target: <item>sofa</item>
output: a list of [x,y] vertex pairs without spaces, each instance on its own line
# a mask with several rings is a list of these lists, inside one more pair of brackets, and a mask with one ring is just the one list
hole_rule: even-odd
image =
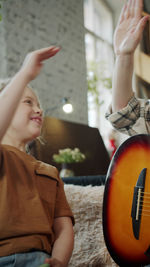
[[74,250],[68,267],[90,267],[117,266],[113,260],[110,256],[104,242],[102,224],[102,211],[103,197],[105,182],[105,175],[98,175],[94,176],[82,176],[62,178],[67,199],[73,212],[75,219],[74,234],[75,232],[75,241]]

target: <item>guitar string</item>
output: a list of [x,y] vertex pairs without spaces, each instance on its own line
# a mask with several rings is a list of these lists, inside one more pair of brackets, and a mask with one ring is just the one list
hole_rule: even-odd
[[150,192],[141,192],[141,193],[142,196],[146,195],[150,195]]
[[150,203],[150,199],[146,197],[142,198],[140,201],[141,203],[145,202],[146,203]]
[[138,214],[140,215],[138,216],[141,216],[144,217],[142,216],[146,217],[150,217],[150,214],[148,214],[143,212]]
[[[150,210],[145,209],[149,207],[150,207],[149,205],[143,205],[140,200],[139,216],[141,216],[141,215],[145,217],[149,217],[150,215]],[[141,201],[144,202],[144,201],[145,200]]]
[[140,200],[140,203],[143,204],[143,203],[146,204],[150,204],[150,201],[146,199],[142,200]]
[[150,217],[150,215],[148,214],[143,213],[139,213],[139,216],[141,216],[141,215],[145,217]]
[[142,206],[143,207],[150,207],[150,201],[145,201],[145,198],[144,200],[140,200],[140,205],[139,203],[140,207]]
[[150,208],[150,203],[148,202],[144,203],[146,202],[140,202],[139,206],[141,207],[145,207]]
[[[150,198],[149,196],[146,196],[145,198],[145,194],[148,195],[150,194],[150,193],[146,192],[141,192],[142,196],[142,199],[140,200],[139,211],[139,216],[141,216],[141,215],[145,217],[150,217],[150,210],[145,209],[150,207],[149,203],[150,205],[150,201],[146,201],[144,200],[149,200]],[[139,193],[137,196],[137,199],[138,201],[138,197]]]
[[146,209],[139,209],[139,211],[146,212],[148,212],[149,214],[150,211]]
[[[144,191],[140,192],[140,197],[142,197],[142,199],[140,201],[139,216],[141,216],[141,215],[145,217],[150,217],[150,210],[145,209],[150,207],[149,203],[150,205],[150,192],[142,192]],[[139,193],[137,196],[137,201],[138,199]]]
[[[139,216],[141,216],[141,215],[145,217],[150,217],[150,210],[146,210],[148,209],[145,209],[150,207],[149,203],[150,205],[150,201],[148,201],[150,199],[150,195],[149,197],[150,193],[148,192],[140,192],[140,197],[142,197],[142,199],[140,199],[139,212]],[[138,197],[139,195],[138,193],[136,202],[138,201]],[[147,201],[145,201],[146,199]]]

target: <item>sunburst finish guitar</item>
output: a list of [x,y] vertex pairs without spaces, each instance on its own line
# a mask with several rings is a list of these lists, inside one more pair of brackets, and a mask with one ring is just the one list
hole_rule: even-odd
[[103,205],[103,230],[105,242],[110,254],[116,263],[120,266],[126,266],[139,267],[150,263],[150,135],[141,134],[129,138],[118,148],[112,160],[108,171],[104,194]]

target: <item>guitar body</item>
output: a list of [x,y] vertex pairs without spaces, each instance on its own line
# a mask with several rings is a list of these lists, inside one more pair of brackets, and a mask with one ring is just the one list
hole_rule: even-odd
[[136,267],[145,265],[150,263],[150,135],[141,134],[129,138],[119,147],[111,161],[107,175],[103,203],[103,230],[105,242],[109,252],[113,259],[120,266],[129,266]]

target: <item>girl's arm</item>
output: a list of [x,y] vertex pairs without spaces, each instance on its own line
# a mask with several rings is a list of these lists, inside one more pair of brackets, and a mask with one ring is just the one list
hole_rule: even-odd
[[115,31],[114,38],[114,49],[116,56],[116,60],[114,73],[113,77],[112,100],[112,111],[114,112],[126,106],[129,101],[133,95],[132,85],[133,67],[133,59],[135,50],[140,41],[142,33],[146,23],[150,16],[141,17],[143,6],[143,0],[129,0],[124,6],[122,10],[118,24]]
[[50,264],[51,267],[67,267],[72,254],[74,242],[74,235],[72,222],[70,217],[59,217],[54,220],[54,225],[55,241],[53,247],[52,254],[52,258],[46,260],[45,262]]
[[30,81],[34,79],[39,74],[43,64],[41,63],[46,60],[55,55],[60,49],[60,48],[54,46],[50,46],[52,47],[45,48],[29,53],[25,59],[25,60],[21,68],[11,81],[3,90],[0,94],[0,112],[1,116],[0,123],[0,141],[1,141],[6,132],[7,128],[8,128],[11,121],[16,110],[20,100],[25,88]]

